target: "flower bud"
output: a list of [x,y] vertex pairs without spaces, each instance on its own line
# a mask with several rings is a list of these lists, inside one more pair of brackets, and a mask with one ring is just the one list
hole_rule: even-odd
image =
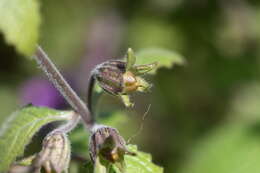
[[104,89],[106,91],[111,94],[116,95],[120,94],[123,90],[123,75],[125,72],[125,63],[120,61],[107,61],[97,66],[92,73],[92,74],[98,83],[100,87]]
[[127,62],[124,62],[115,60],[111,60],[103,63],[99,65],[92,71],[92,75],[97,82],[98,82],[99,86],[107,92],[113,95],[120,96],[125,105],[128,107],[133,105],[130,101],[128,94],[132,93],[136,91],[143,92],[147,91],[152,86],[148,83],[142,78],[139,76],[148,72],[156,67],[157,63],[155,63],[144,65],[139,65],[135,66],[135,61],[136,59],[132,50],[130,49],[129,49],[126,56]]
[[89,143],[90,149],[90,157],[94,163],[98,156],[108,161],[113,163],[122,161],[125,154],[127,154],[136,155],[133,153],[128,151],[125,145],[125,140],[121,137],[116,129],[110,127],[98,125],[95,126],[94,129],[90,138],[90,145]]
[[45,137],[42,145],[42,149],[40,153],[36,156],[36,158],[33,162],[33,167],[41,169],[39,168],[44,167],[47,173],[50,173],[54,171],[58,173],[60,173],[68,169],[68,167],[70,160],[70,152],[71,154],[70,147],[70,143],[65,133],[55,131],[57,132],[51,133]]

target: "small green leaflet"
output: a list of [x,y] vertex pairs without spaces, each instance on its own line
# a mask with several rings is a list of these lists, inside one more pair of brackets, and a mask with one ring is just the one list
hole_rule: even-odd
[[23,153],[26,146],[30,141],[33,135],[43,126],[51,122],[56,121],[64,121],[68,120],[72,117],[73,113],[72,111],[59,111],[47,108],[39,107],[35,107],[29,106],[31,107],[26,107],[13,113],[2,125],[0,128],[0,172],[3,172],[7,170],[12,162],[15,161],[16,157],[21,156]]
[[17,50],[20,54],[27,56],[31,56],[34,52],[36,44],[38,40],[38,31],[40,23],[39,4],[37,0],[0,0],[0,30],[3,34],[5,38],[7,43],[13,45]]
[[183,57],[177,53],[173,51],[157,48],[149,48],[136,52],[136,65],[149,64],[149,63],[158,62],[158,65],[156,69],[149,72],[147,73],[152,74],[156,74],[156,72],[159,68],[164,67],[170,68],[174,65],[181,65],[185,64],[185,61]]

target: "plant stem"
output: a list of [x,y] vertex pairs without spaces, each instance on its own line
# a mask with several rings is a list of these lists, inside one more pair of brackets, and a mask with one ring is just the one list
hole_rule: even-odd
[[51,133],[54,133],[59,132],[66,133],[66,134],[73,130],[77,125],[80,120],[81,119],[79,114],[73,111],[71,113],[71,119],[66,123],[61,125],[57,128],[52,131]]
[[95,83],[95,79],[92,73],[91,74],[89,81],[88,87],[87,98],[87,105],[89,109],[89,111],[90,111],[92,115],[94,115],[92,105],[93,104],[92,100],[92,96]]
[[84,121],[88,129],[91,129],[94,124],[94,120],[90,113],[90,112],[86,105],[75,92],[70,86],[64,78],[45,52],[43,50],[40,46],[37,46],[37,49],[34,58],[37,62],[48,78],[63,96],[72,107],[81,117]]

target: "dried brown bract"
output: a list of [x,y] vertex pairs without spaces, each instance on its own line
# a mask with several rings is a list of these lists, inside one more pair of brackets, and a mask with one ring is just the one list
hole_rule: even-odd
[[70,152],[71,154],[70,147],[70,143],[65,133],[59,132],[53,132],[55,133],[51,133],[45,137],[45,138],[42,145],[42,149],[37,155],[32,164],[35,170],[40,170],[43,166],[47,173],[49,173],[55,171],[56,173],[60,173],[67,170],[70,160]]

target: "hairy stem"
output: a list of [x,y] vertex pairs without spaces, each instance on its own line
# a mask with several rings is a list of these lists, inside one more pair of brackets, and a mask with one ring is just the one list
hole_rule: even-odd
[[67,101],[72,107],[81,117],[84,121],[87,127],[87,128],[91,129],[94,124],[94,120],[90,113],[90,112],[86,105],[79,97],[75,92],[70,86],[64,78],[56,67],[52,62],[47,55],[40,46],[37,46],[37,49],[34,58],[37,62],[48,78],[59,91]]

